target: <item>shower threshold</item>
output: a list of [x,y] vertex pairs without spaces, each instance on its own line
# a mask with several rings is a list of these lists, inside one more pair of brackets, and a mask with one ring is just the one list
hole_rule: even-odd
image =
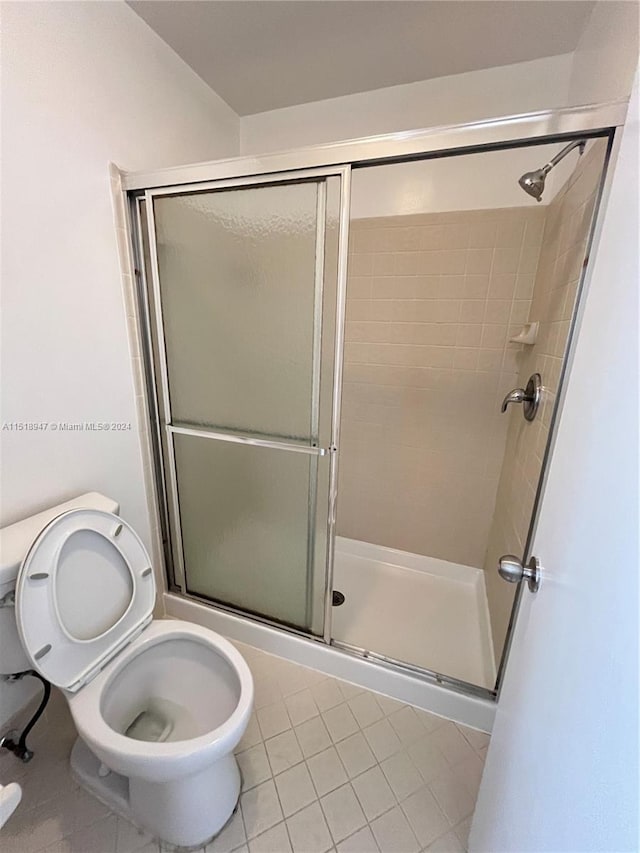
[[496,675],[483,570],[342,537],[336,537],[333,586],[345,595],[344,604],[333,609],[332,635],[338,642],[487,688],[493,689]]

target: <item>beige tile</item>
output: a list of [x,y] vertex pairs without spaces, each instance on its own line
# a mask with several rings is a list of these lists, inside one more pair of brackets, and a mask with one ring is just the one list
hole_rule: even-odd
[[482,331],[482,326],[479,324],[460,324],[457,328],[456,345],[459,347],[476,347],[480,346]]
[[367,299],[371,298],[372,286],[372,281],[370,276],[363,276],[349,275],[347,283],[347,299]]
[[467,252],[465,272],[469,275],[487,274],[491,272],[493,253],[493,249],[474,249]]
[[503,324],[488,324],[483,327],[482,338],[481,344],[484,349],[492,349],[500,348],[501,352],[506,340],[507,330],[507,326]]
[[432,250],[436,250],[442,248],[443,232],[444,228],[442,225],[432,224],[428,224],[420,229],[421,233],[420,239],[421,249],[425,251]]
[[496,240],[495,245],[498,248],[506,248],[519,249],[523,240],[525,229],[525,220],[515,221],[512,218],[497,222]]
[[470,232],[468,248],[492,248],[495,246],[497,222],[491,221],[479,221],[474,223],[470,227]]
[[424,268],[422,259],[423,253],[413,252],[411,253],[399,253],[395,255],[394,268],[396,276],[415,276],[431,271]]
[[471,227],[469,223],[461,222],[460,223],[444,224],[442,231],[442,240],[441,244],[443,249],[467,249],[469,243]]
[[516,289],[516,275],[513,273],[500,273],[494,272],[491,277],[489,288],[489,298],[513,299]]
[[485,313],[485,324],[500,323],[505,324],[509,322],[512,304],[510,300],[502,299],[489,299],[486,304]]
[[369,253],[363,254],[354,254],[349,257],[348,271],[350,276],[367,276],[372,274],[373,270],[373,255]]
[[466,266],[467,253],[461,249],[446,250],[440,253],[440,266],[439,273],[447,275],[457,275],[464,274]]
[[[372,257],[372,264],[370,272],[366,274],[372,274],[376,276],[386,276],[393,275],[395,271],[395,263],[396,255],[392,253],[375,253]],[[354,274],[351,269],[349,269],[350,274]]]
[[464,295],[465,299],[473,300],[474,299],[484,299],[487,295],[489,291],[489,286],[490,280],[489,276],[485,274],[486,275],[465,275],[465,284]]
[[[519,271],[520,250],[508,248],[497,248],[494,253],[492,272],[494,275],[511,273],[515,273]],[[530,270],[523,269],[525,272]]]
[[464,300],[460,306],[459,321],[462,323],[482,323],[484,319],[485,304],[485,300]]

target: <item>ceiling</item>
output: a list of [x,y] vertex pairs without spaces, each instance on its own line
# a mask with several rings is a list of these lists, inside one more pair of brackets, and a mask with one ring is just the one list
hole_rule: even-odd
[[128,0],[130,7],[152,27],[240,116],[364,91],[570,52],[574,50],[595,2],[579,0],[397,0],[323,0],[141,0]]

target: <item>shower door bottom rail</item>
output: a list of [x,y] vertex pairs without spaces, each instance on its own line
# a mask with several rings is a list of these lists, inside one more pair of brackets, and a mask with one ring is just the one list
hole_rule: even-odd
[[489,688],[484,688],[466,681],[452,677],[427,668],[412,664],[341,641],[332,638],[330,645],[348,654],[363,659],[370,660],[396,670],[417,675],[429,681],[467,695],[473,695],[479,698],[496,700],[496,691]]

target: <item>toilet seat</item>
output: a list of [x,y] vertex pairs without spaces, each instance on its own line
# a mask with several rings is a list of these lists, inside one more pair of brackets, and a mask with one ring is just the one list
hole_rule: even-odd
[[91,509],[75,509],[58,516],[42,530],[23,561],[16,584],[16,619],[22,644],[34,668],[51,683],[74,693],[89,681],[123,648],[135,639],[150,622],[155,599],[155,584],[149,556],[142,542],[131,526],[112,513]]

